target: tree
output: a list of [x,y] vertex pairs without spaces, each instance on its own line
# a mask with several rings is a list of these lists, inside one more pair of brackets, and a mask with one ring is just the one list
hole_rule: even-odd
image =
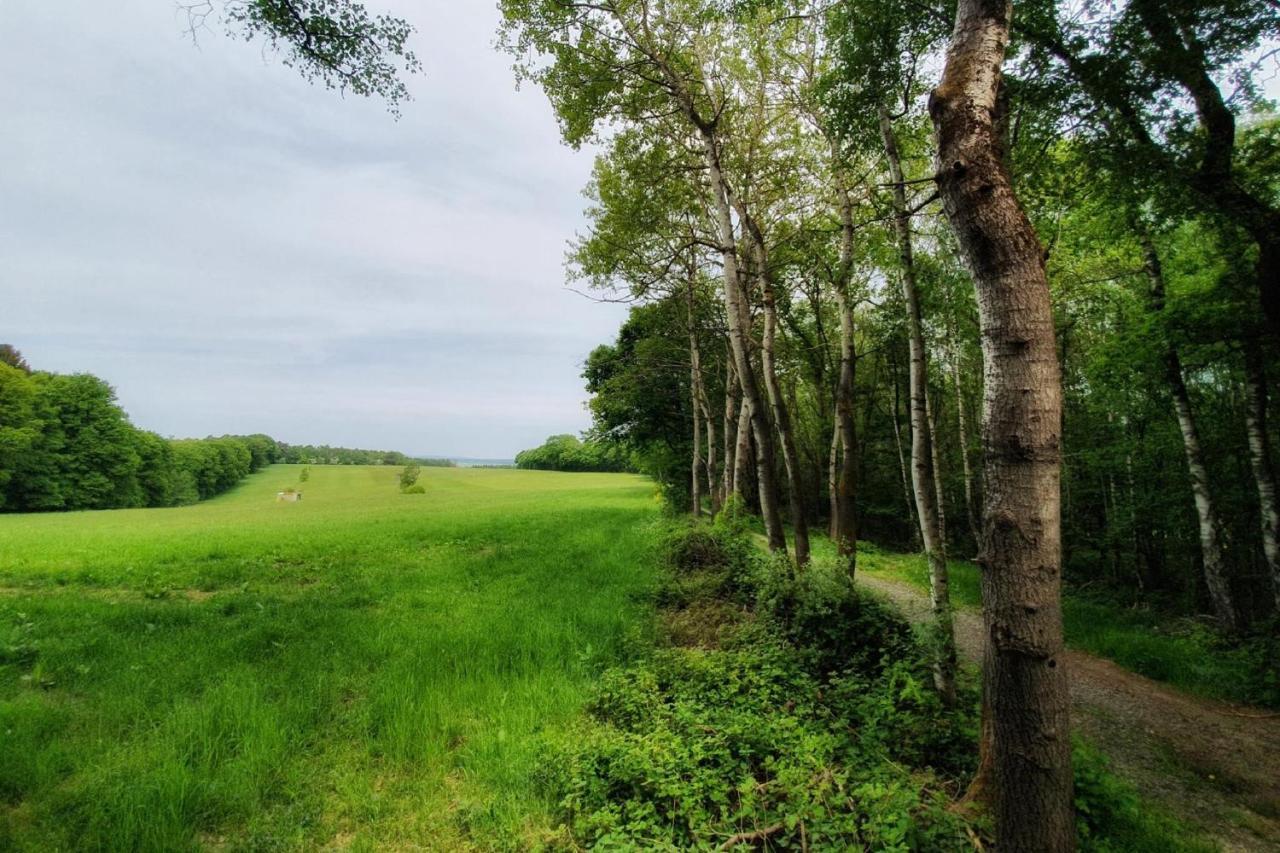
[[1012,4],[1004,0],[960,0],[942,79],[928,102],[937,138],[939,192],[977,291],[986,377],[983,435],[986,492],[981,553],[983,603],[988,645],[984,667],[984,691],[989,709],[996,826],[1001,846],[1013,850],[1074,850],[1068,684],[1062,658],[1060,475],[1061,384],[1044,256],[1037,234],[1017,200],[1004,157],[1000,75],[1008,42]]
[[0,363],[4,364],[28,374],[32,372],[30,367],[19,350],[9,344],[0,344]]
[[270,50],[280,54],[283,65],[295,69],[305,79],[336,91],[383,98],[394,115],[399,115],[399,106],[411,97],[401,76],[420,72],[421,64],[407,43],[414,30],[405,20],[386,14],[370,14],[362,3],[351,0],[191,0],[185,5],[193,37],[220,8],[228,32],[247,41],[262,40]]

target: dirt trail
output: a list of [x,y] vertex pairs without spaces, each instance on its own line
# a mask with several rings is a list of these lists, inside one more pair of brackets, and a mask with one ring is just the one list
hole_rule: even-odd
[[[1128,671],[1111,662],[1071,650],[1066,655],[1073,705],[1073,725],[1110,758],[1116,771],[1136,785],[1139,790],[1191,824],[1202,828],[1228,851],[1280,851],[1280,716],[1249,708],[1194,697]],[[928,595],[907,584],[862,572],[857,581],[890,599],[914,622],[930,618]],[[968,661],[979,661],[984,634],[979,614],[963,609],[956,618],[957,644]]]

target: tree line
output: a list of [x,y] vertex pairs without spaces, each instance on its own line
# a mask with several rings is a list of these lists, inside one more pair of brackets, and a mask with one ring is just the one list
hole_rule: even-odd
[[549,437],[541,446],[519,452],[515,458],[516,467],[522,469],[576,472],[626,472],[634,470],[629,451],[619,442],[603,441],[590,435],[585,441],[571,434],[561,434]]
[[275,463],[403,465],[413,461],[423,465],[453,464],[443,460],[412,460],[400,453],[285,444],[263,434],[173,440],[134,426],[117,402],[114,390],[104,381],[87,373],[63,374],[33,370],[11,345],[0,345],[0,512],[28,512],[176,506],[204,500],[227,491],[251,473]]

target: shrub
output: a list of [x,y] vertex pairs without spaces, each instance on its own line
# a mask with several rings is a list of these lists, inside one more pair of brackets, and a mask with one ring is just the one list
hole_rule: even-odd
[[816,849],[959,850],[968,848],[962,820],[947,812],[943,786],[930,783],[931,774],[886,762],[881,746],[864,743],[824,700],[823,685],[806,670],[794,648],[770,638],[730,651],[667,650],[643,665],[606,674],[588,711],[593,722],[546,756],[540,779],[558,801],[560,815],[578,842],[586,846],[697,849],[717,848],[738,833],[766,826],[773,846]]
[[419,483],[414,484],[402,489],[403,493],[412,495],[421,494],[425,494],[426,490],[423,484]]

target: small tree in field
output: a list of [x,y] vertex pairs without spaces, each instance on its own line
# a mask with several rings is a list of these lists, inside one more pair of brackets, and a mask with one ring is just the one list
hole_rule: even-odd
[[420,473],[420,467],[416,464],[410,464],[403,469],[400,476],[400,485],[402,489],[408,489],[417,483]]

